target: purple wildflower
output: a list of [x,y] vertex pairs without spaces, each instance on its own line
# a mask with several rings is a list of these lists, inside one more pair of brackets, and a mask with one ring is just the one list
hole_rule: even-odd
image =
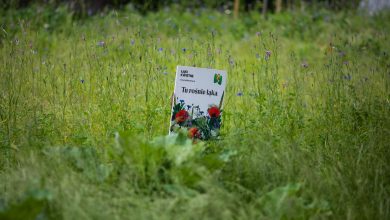
[[272,53],[271,51],[267,50],[265,53],[265,60],[268,61]]
[[344,79],[349,81],[350,79],[351,81],[352,76],[349,74],[345,75],[344,75],[343,79],[344,77]]
[[228,60],[230,65],[234,65],[234,60],[230,55]]
[[163,48],[161,47],[157,50],[160,52],[164,51],[163,50]]
[[132,46],[133,45],[135,44],[135,40],[133,39],[132,38],[130,42]]
[[240,97],[243,96],[243,92],[241,91],[239,91],[236,95]]
[[186,52],[186,48],[182,48],[182,51],[185,52]]
[[96,44],[98,45],[96,46],[105,47],[105,45],[106,45],[104,41],[100,41]]

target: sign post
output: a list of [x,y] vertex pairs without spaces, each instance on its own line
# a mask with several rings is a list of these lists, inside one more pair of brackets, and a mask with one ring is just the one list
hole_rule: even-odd
[[189,138],[206,140],[216,138],[218,137],[222,121],[221,121],[223,102],[227,78],[227,74],[226,71],[221,70],[183,66],[177,66],[174,93],[172,99],[172,110],[170,128],[170,133],[178,132],[181,129],[187,129]]

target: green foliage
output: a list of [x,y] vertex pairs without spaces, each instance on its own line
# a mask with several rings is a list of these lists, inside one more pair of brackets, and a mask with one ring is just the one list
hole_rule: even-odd
[[[193,13],[179,11],[174,7],[142,16],[131,9],[107,12],[78,21],[68,11],[31,8],[1,12],[0,79],[0,219],[7,219],[245,219],[388,219],[390,215],[389,150],[390,136],[389,13],[382,13],[370,18],[349,12],[332,13],[328,11],[287,12],[270,16],[266,19],[256,12],[245,13],[241,19],[206,9]],[[184,132],[166,137],[172,115],[170,99],[173,90],[176,64],[227,69],[228,76],[222,116],[219,139],[205,142],[189,140]],[[198,127],[208,127],[207,121],[195,121]],[[174,111],[185,108],[179,102]]]
[[0,209],[0,218],[6,220],[11,220],[34,219],[55,219],[59,217],[54,214],[52,209],[50,208],[49,203],[53,196],[47,190],[43,189],[29,189],[21,199],[16,203],[9,206],[5,208]]
[[299,184],[290,184],[285,186],[276,188],[262,196],[258,201],[259,207],[262,211],[264,215],[272,219],[307,219],[315,215],[318,217],[326,217],[331,215],[327,201],[320,201],[316,200],[312,201],[308,201],[300,195],[300,191],[303,185]]

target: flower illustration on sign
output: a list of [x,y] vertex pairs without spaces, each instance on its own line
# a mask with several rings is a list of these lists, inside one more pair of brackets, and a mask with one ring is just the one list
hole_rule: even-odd
[[180,111],[176,113],[175,117],[175,121],[178,123],[182,123],[186,121],[188,119],[189,115],[187,111],[183,109],[181,110]]
[[189,129],[188,130],[188,137],[193,139],[196,138],[200,138],[201,136],[201,134],[198,128],[197,127],[193,127]]
[[206,140],[216,138],[219,134],[219,130],[221,126],[221,116],[222,110],[215,105],[211,105],[207,110],[207,114],[204,114],[204,112],[200,113],[201,112],[198,106],[190,105],[185,104],[185,102],[180,100],[182,102],[176,102],[173,106],[173,110],[171,120],[171,125],[170,132],[176,132],[179,130],[184,128],[187,129],[188,137],[192,139],[199,139]]
[[216,73],[214,76],[214,83],[218,83],[220,86],[222,83],[222,76],[221,75]]
[[218,107],[214,106],[213,106],[208,109],[208,113],[211,118],[215,117],[219,117],[220,115],[220,111]]

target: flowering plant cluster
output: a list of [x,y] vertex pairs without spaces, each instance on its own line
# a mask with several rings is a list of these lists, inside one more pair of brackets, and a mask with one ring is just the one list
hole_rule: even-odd
[[177,104],[174,104],[172,114],[170,132],[177,132],[179,129],[186,128],[188,132],[188,137],[192,139],[197,139],[206,140],[210,139],[215,138],[219,135],[219,131],[221,124],[221,112],[220,108],[215,105],[209,107],[206,114],[200,110],[199,106],[189,105],[185,105],[184,100],[180,100]]

